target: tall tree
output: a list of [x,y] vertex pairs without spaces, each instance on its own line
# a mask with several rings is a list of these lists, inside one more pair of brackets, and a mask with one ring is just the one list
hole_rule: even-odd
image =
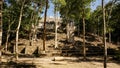
[[[83,49],[84,61],[86,58],[86,52],[85,39],[85,6],[83,4],[82,11],[83,14],[82,15],[83,27]],[[84,1],[83,2],[84,4]]]
[[57,22],[58,24],[57,17],[57,5],[56,0],[55,1],[54,8],[54,12],[55,24],[55,48],[58,48],[57,39]]
[[44,16],[44,25],[43,38],[43,49],[45,52],[45,47],[46,35],[46,20],[47,14],[48,4],[48,0],[46,0],[46,4]]
[[118,0],[116,0],[116,2],[114,6],[113,7],[112,14],[111,12],[111,17],[109,23],[111,24],[109,24],[114,30],[112,33],[111,31],[112,35],[111,33],[112,39],[112,41],[118,44],[119,46],[120,44],[120,36],[119,38],[120,34],[119,31],[120,33],[120,13],[119,15],[120,7],[120,1]]
[[[89,13],[88,9],[90,8],[90,3],[96,0],[70,0],[72,1],[65,0],[66,2],[66,6],[65,7],[61,7],[61,13],[62,17],[63,17],[67,20],[73,19],[74,20],[78,20],[78,22],[81,18],[82,19],[83,29],[83,55],[85,60],[86,56],[86,51],[85,48],[86,50],[85,43],[85,21],[87,18],[87,16],[88,18],[90,14],[87,13]],[[67,40],[70,36],[70,33],[71,32],[67,31]],[[69,25],[69,24],[70,23],[66,24]],[[68,29],[69,31],[69,28]]]
[[25,0],[23,0],[21,4],[23,4],[21,6],[19,19],[18,25],[16,31],[16,42],[15,46],[16,54],[16,60],[18,60],[18,43],[19,35],[19,31],[20,27],[23,14],[23,10],[25,2]]
[[[17,30],[16,28],[18,27],[18,23],[20,22],[18,22],[20,18],[19,16],[21,11],[20,12],[21,8],[21,4],[22,6],[21,1],[22,0],[3,0],[5,1],[3,5],[3,24],[4,22],[3,27],[3,45],[6,41],[6,49],[8,45],[8,42],[13,41],[11,40],[15,39],[15,35],[14,35],[16,30]],[[44,5],[44,0],[30,0],[26,2],[25,3],[24,8],[22,12],[22,18],[21,22],[23,23],[20,24],[19,33],[19,37],[24,36],[26,38],[28,37],[29,29],[31,29],[31,27],[30,27],[32,23],[34,23],[38,21],[39,18],[40,20],[40,15],[42,12]],[[37,8],[35,8],[34,9],[33,4],[34,2],[37,6]],[[35,18],[36,17],[37,18],[32,19],[34,18],[31,19],[31,15],[33,17],[33,14]],[[34,10],[34,14],[33,13]],[[9,38],[10,36],[10,40]],[[16,51],[15,49],[14,51]],[[41,4],[43,5],[40,5]],[[39,8],[41,9],[38,9]]]
[[[74,22],[75,16],[77,12],[78,7],[75,6],[79,6],[77,4],[79,3],[77,2],[79,1],[73,0],[71,1],[65,0],[66,4],[67,5],[61,6],[60,10],[61,16],[61,17],[65,18],[62,20],[65,20],[66,26],[66,34],[67,32],[66,37],[67,42],[73,43],[74,41]],[[76,3],[77,3],[76,5],[75,3]]]
[[[83,29],[83,56],[85,61],[86,59],[86,51],[85,38],[85,31],[86,33],[85,28],[85,19],[87,19],[87,15],[84,13],[88,10],[86,9],[91,8],[89,6],[92,1],[95,1],[93,0],[88,0],[90,1],[86,0],[82,0],[82,4],[81,2],[82,6],[81,4],[82,8],[81,6],[82,10],[82,17]],[[87,12],[87,14],[88,13],[90,12]],[[89,15],[90,14],[88,14],[88,15]]]
[[58,18],[57,13],[59,12],[60,8],[60,7],[65,5],[65,0],[52,0],[52,1],[54,5],[54,13],[55,25],[55,48],[58,48],[57,38],[57,34],[58,22]]
[[[93,10],[95,11],[91,13],[91,19],[90,17],[91,21],[89,25],[89,28],[87,28],[91,31],[90,32],[95,34],[96,32],[98,36],[102,35],[103,31],[104,30],[100,30],[103,29],[102,24],[100,21],[102,21],[102,8],[103,7],[99,6],[95,9],[97,10]],[[91,26],[92,26],[92,27],[91,28]]]
[[118,0],[113,0],[109,2],[105,5],[106,11],[106,15],[105,13],[106,17],[106,21],[107,25],[105,26],[107,27],[106,31],[107,29],[106,34],[107,32],[109,36],[108,37],[109,43],[111,43],[111,32],[114,31],[114,30],[111,25],[110,19],[112,12],[114,6],[117,1]]
[[[2,44],[2,6],[3,0],[0,0],[0,48]],[[0,49],[0,51],[0,58],[1,56],[2,54]]]
[[9,20],[8,23],[9,21],[8,27],[6,39],[5,46],[5,51],[7,52],[8,45],[8,41],[10,36],[11,25],[16,21],[14,19],[11,23],[10,20],[9,18]]
[[103,18],[103,37],[104,49],[104,68],[107,68],[107,51],[106,38],[106,25],[105,14],[104,1],[105,0],[102,0],[102,6]]

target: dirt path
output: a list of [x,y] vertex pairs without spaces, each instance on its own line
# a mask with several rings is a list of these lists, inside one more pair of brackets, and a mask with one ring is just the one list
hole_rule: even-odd
[[[52,63],[54,64],[50,63],[52,64],[40,64],[42,65],[37,67],[40,68],[103,68],[103,63],[97,62],[81,62],[77,63],[73,62],[68,62],[70,63],[65,63],[59,64],[55,63],[57,64]],[[113,63],[108,63],[108,67],[106,68],[120,68],[120,65]]]
[[[31,58],[33,59],[29,58],[21,58],[20,57],[19,62],[30,63],[34,63],[32,64],[36,65],[36,68],[103,68],[103,62],[101,61],[84,61],[80,60],[78,61],[77,62],[78,58],[72,57],[55,57],[55,58],[53,57],[47,57],[43,58]],[[110,62],[109,61],[107,65],[108,67],[106,68],[120,68],[120,63]],[[56,60],[57,61],[51,61],[54,59],[56,58]]]

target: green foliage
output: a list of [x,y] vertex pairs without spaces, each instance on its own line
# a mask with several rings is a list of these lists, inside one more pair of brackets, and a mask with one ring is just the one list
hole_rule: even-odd
[[[92,33],[100,33],[98,34],[102,35],[103,28],[102,15],[102,10],[101,6],[98,6],[97,9],[92,12],[91,11],[90,6],[91,2],[93,2],[96,0],[51,0],[53,4],[55,4],[57,8],[55,10],[60,12],[62,19],[63,17],[63,22],[65,22],[69,20],[74,20],[77,26],[79,26],[78,25],[82,27],[82,22],[83,10],[83,8],[85,12],[84,17],[85,15],[86,26],[86,30]],[[21,35],[28,34],[27,32],[29,32],[31,28],[32,23],[33,24],[37,25],[39,23],[35,21],[37,20],[35,19],[41,19],[40,14],[42,14],[45,6],[45,0],[26,0],[23,10],[23,14],[22,21],[20,29],[20,33]],[[6,32],[8,29],[8,25],[10,25],[14,20],[14,22],[11,26],[11,30],[15,31],[17,27],[18,23],[18,21],[20,13],[20,9],[22,0],[6,0],[3,5],[3,36],[6,37]],[[112,33],[112,37],[117,41],[118,38],[119,40],[120,30],[120,1],[118,0],[113,0],[115,1],[113,6],[112,7],[112,11],[110,15],[110,13],[112,2],[111,0],[105,7],[106,9],[106,13],[107,29],[107,33],[111,32]],[[14,33],[16,32],[11,32]]]
[[[92,12],[91,13],[89,21],[89,22],[88,26],[87,24],[89,32],[94,33],[94,34],[99,33],[99,35],[102,35],[102,30],[103,32],[102,28],[103,30],[103,26],[102,22],[103,24],[102,19],[102,10],[101,6],[99,6],[96,8],[97,9]],[[92,26],[92,27],[91,28],[91,26]]]
[[60,11],[61,17],[63,17],[67,19],[68,17],[68,19],[79,20],[81,17],[82,19],[82,14],[83,6],[85,6],[84,10],[85,8],[85,17],[87,20],[90,16],[90,3],[96,0],[74,0],[68,1],[70,0],[65,0],[66,4],[65,6],[60,7]]
[[[26,0],[23,10],[23,14],[21,24],[20,31],[20,35],[28,35],[28,33],[31,28],[31,24],[34,23],[39,23],[34,21],[36,21],[36,19],[40,19],[40,14],[44,13],[43,12],[43,11],[45,4],[45,0]],[[16,33],[15,32],[17,27],[20,14],[20,10],[22,3],[21,5],[22,1],[23,0],[5,0],[4,4],[3,5],[3,36],[4,40],[6,37],[6,33],[8,29],[8,27],[14,20],[14,23],[10,26],[10,30],[11,30],[10,34],[13,34],[9,37],[14,36],[16,35],[12,35]]]
[[59,4],[61,6],[65,6],[66,4],[65,0],[53,0],[51,1],[55,4]]
[[[107,26],[106,24],[107,29],[106,30],[107,33],[106,36],[109,32],[112,33],[112,40],[118,42],[116,41],[120,41],[119,39],[120,37],[119,38],[120,32],[119,34],[120,28],[120,23],[119,25],[120,21],[119,22],[120,18],[120,12],[119,14],[120,10],[120,2],[118,1],[113,0],[113,1],[108,2],[105,6],[105,11],[106,9],[105,13],[106,11],[106,22]],[[90,21],[89,19],[90,23],[88,26],[87,26],[91,33],[99,33],[99,35],[102,35],[103,31],[102,33],[103,29],[103,25],[102,14],[102,10],[101,6],[98,6],[97,9],[92,12],[90,16]]]

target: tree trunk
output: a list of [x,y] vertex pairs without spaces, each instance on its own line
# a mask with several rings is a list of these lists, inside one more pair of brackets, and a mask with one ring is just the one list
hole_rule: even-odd
[[70,21],[68,22],[67,23],[67,42],[70,43],[74,44],[74,29],[75,31],[74,25],[74,21]]
[[[6,37],[5,50],[7,52],[7,48],[8,48],[8,40],[10,35],[9,33],[10,32],[10,24],[8,24],[7,37]],[[10,19],[8,20],[8,23],[10,23]],[[10,17],[9,17],[10,18]]]
[[69,26],[69,22],[67,21],[66,29],[67,35],[66,34],[67,42],[69,42],[69,37],[70,39],[69,35],[70,36]]
[[46,35],[46,22],[47,12],[48,4],[48,0],[46,0],[46,5],[44,17],[44,25],[43,38],[43,49],[45,52],[45,47]]
[[[113,5],[116,1],[117,0],[113,0],[112,3],[111,8],[110,6],[110,11],[108,15],[108,19],[107,22],[108,24],[107,23],[108,28],[110,27],[109,24],[111,13],[112,13]],[[109,43],[111,43],[111,32],[109,28],[108,30],[109,34]]]
[[58,48],[57,39],[57,22],[56,20],[55,27],[55,48]]
[[80,34],[80,26],[78,24],[77,29],[78,37]]
[[[0,1],[0,48],[1,50],[2,40],[2,5],[3,1],[1,0]],[[2,53],[0,49],[0,58],[2,55]]]
[[37,26],[38,18],[34,13],[33,17],[33,21],[34,19],[35,23],[32,23],[32,24],[31,33],[32,31],[31,36],[31,41],[33,44],[33,41],[37,41]]
[[[32,25],[30,25],[29,32],[29,45],[32,46],[33,45],[32,38]],[[32,19],[33,20],[32,16],[33,18],[33,13],[32,11],[31,16],[29,23],[31,23]]]
[[85,7],[83,5],[83,16],[82,14],[83,20],[83,55],[85,61],[86,59],[86,51],[85,38]]
[[111,43],[111,32],[109,32],[109,43]]
[[105,0],[102,0],[102,5],[103,17],[103,25],[104,23],[103,28],[103,37],[104,49],[104,68],[107,68],[107,51],[106,38],[106,27],[105,14],[104,1]]
[[32,22],[31,28],[30,39],[30,46],[33,46],[33,38],[34,30],[34,26]]
[[18,60],[18,44],[19,34],[19,30],[21,23],[23,11],[23,7],[24,7],[25,0],[23,0],[22,3],[20,13],[18,25],[16,31],[16,43],[15,47],[16,53],[16,60]]
[[84,59],[86,59],[86,51],[85,38],[85,19],[83,17],[83,47],[84,51],[83,49],[84,53]]
[[57,17],[57,12],[56,8],[57,10],[57,5],[55,3],[55,12],[54,10],[55,14],[54,12],[55,20],[55,48],[58,48],[57,39],[57,22],[58,24]]
[[74,46],[74,32],[75,30],[74,21],[71,21],[70,24],[70,41]]
[[37,41],[37,29],[38,17],[36,17],[36,21],[34,25],[34,31],[35,29],[34,36],[34,40]]
[[15,20],[10,23],[10,19],[9,22],[10,24],[8,26],[7,34],[5,46],[5,51],[7,51],[8,46],[8,42],[10,34],[11,26],[14,22]]
[[32,23],[30,31],[29,40],[30,38],[30,46],[34,45],[33,44],[33,41],[37,41],[37,27],[38,17],[34,17],[36,16],[32,14],[33,15],[33,19],[31,18],[33,20],[35,20],[35,23]]

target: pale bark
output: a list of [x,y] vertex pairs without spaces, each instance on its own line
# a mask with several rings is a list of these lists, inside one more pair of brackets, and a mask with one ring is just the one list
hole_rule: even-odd
[[103,17],[103,25],[104,23],[103,28],[103,37],[104,49],[104,68],[107,68],[107,51],[106,38],[106,25],[105,14],[104,1],[105,0],[102,0],[102,5]]
[[82,9],[83,13],[82,15],[83,23],[83,57],[85,61],[86,59],[86,51],[85,38],[85,6],[83,6],[83,11]]
[[8,27],[6,40],[5,47],[5,51],[7,51],[8,46],[8,42],[10,35],[11,25],[13,24],[15,20],[14,20],[10,23],[10,20],[9,21],[10,25],[9,23]]
[[[86,51],[85,38],[85,18],[83,16],[83,49],[84,59],[86,59]],[[84,14],[84,11],[83,12]]]
[[16,54],[16,60],[18,60],[18,43],[19,35],[19,31],[21,23],[23,11],[23,7],[24,7],[25,0],[23,0],[22,3],[20,13],[18,25],[16,31],[16,42],[15,46]]
[[66,34],[67,42],[69,42],[69,37],[70,39],[69,35],[70,37],[69,28],[69,22],[67,21],[66,29],[67,35]]
[[74,44],[74,32],[75,28],[74,25],[74,21],[70,21],[72,22],[68,22],[67,25],[67,42],[70,43]]
[[30,46],[33,46],[33,37],[34,27],[33,22],[31,26],[30,38]]
[[35,15],[33,15],[33,19],[31,20],[35,20],[35,23],[32,23],[30,33],[29,39],[30,41],[30,46],[34,45],[33,44],[33,41],[37,41],[37,27],[38,17],[35,17]]
[[55,48],[58,48],[57,37],[57,23],[56,21],[55,33]]
[[38,17],[36,17],[36,21],[34,25],[34,40],[37,41],[37,29]]
[[[109,23],[111,14],[113,9],[113,6],[116,1],[117,0],[113,0],[112,3],[111,7],[110,8],[110,13],[108,14],[108,18],[107,23]],[[111,33],[110,28],[109,30],[108,28],[109,35],[109,43],[111,43]],[[108,27],[109,28],[109,24],[107,24]]]
[[57,7],[55,3],[55,12],[54,10],[55,14],[54,12],[55,22],[55,48],[58,48],[57,39],[57,22],[58,24],[57,17],[57,10],[56,9]]

